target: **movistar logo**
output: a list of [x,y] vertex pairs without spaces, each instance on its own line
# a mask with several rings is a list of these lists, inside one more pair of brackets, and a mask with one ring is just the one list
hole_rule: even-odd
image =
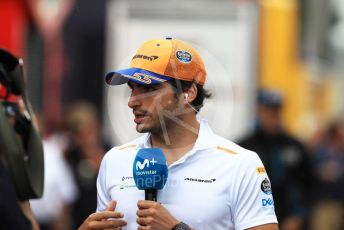
[[153,157],[152,160],[149,161],[149,159],[145,159],[142,163],[139,161],[136,162],[136,170],[140,170],[138,169],[142,170],[146,168],[149,168],[151,163],[153,166],[156,162],[157,164],[157,162]]
[[146,60],[152,61],[157,59],[160,57],[156,56],[148,56],[140,54],[136,54],[138,55],[135,55],[132,59],[140,58]]

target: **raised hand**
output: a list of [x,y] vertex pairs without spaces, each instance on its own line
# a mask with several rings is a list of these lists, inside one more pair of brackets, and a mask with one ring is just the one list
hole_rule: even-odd
[[116,201],[111,201],[105,210],[106,211],[98,212],[94,213],[89,216],[78,229],[79,230],[96,230],[117,229],[121,229],[121,227],[123,227],[127,225],[127,224],[122,218],[125,216],[121,213],[115,211],[116,205]]

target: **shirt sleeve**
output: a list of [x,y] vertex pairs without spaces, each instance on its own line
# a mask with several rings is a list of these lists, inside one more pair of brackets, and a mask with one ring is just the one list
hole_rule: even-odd
[[239,166],[237,175],[235,175],[236,179],[236,182],[232,191],[231,198],[233,205],[233,220],[235,225],[235,229],[239,230],[270,223],[277,223],[277,220],[274,209],[274,203],[272,194],[270,181],[263,165],[257,154],[249,151]]
[[107,190],[106,178],[107,174],[107,169],[106,165],[107,161],[107,155],[105,155],[100,166],[99,172],[97,180],[97,212],[105,210],[108,204],[111,200],[111,198],[108,193]]

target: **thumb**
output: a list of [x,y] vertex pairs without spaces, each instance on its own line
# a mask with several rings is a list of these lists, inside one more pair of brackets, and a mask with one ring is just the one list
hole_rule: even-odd
[[115,200],[112,200],[108,205],[106,209],[104,210],[107,211],[114,211],[116,207],[116,203],[117,204]]

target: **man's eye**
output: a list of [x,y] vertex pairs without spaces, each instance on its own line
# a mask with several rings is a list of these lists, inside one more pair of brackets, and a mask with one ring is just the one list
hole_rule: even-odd
[[155,85],[145,85],[135,84],[135,85],[128,83],[128,85],[132,92],[134,90],[139,90],[141,93],[150,92],[154,91],[159,89],[159,87]]
[[153,91],[157,90],[157,88],[153,86],[152,86],[148,88],[149,91]]
[[150,85],[144,85],[142,86],[142,90],[144,90],[146,92],[151,92],[157,90],[157,87]]

